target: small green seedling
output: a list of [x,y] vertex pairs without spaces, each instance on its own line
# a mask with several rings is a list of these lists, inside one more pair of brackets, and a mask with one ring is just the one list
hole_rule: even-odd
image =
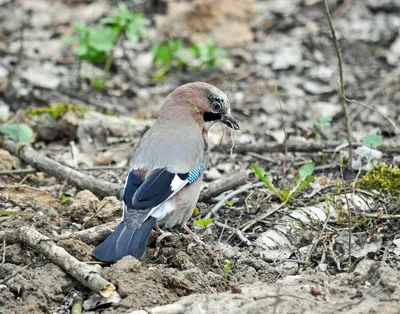
[[275,188],[267,174],[265,174],[263,170],[255,164],[251,164],[256,174],[267,186],[282,202],[289,202],[298,194],[308,186],[314,179],[313,173],[315,165],[314,163],[308,163],[299,168],[299,175],[292,182],[290,187],[285,187],[282,192]]
[[[121,36],[125,34],[128,39],[136,43],[147,36],[147,27],[151,22],[142,15],[143,14],[130,11],[124,3],[119,3],[118,8],[109,16],[104,18],[100,21],[104,26],[100,28],[91,28],[82,23],[73,24],[79,35],[76,37],[64,37],[67,42],[77,45],[72,53],[81,59],[94,64],[99,64],[104,62],[104,79],[106,79],[111,67],[114,50]],[[92,85],[96,88],[100,89],[104,89],[104,83],[97,79],[92,81]]]
[[312,120],[311,123],[313,126],[320,127],[329,127],[331,125],[332,117],[328,116],[323,116],[319,118],[321,119],[316,120]]
[[195,207],[193,211],[192,215],[195,216],[199,215],[200,211],[198,207]]
[[32,141],[34,133],[32,129],[27,124],[23,123],[19,124],[15,124],[5,125],[1,127],[0,128],[0,133],[7,135],[12,139],[17,142],[25,143],[29,143]]
[[219,49],[215,46],[214,41],[210,38],[208,38],[205,44],[194,44],[191,48],[194,55],[201,63],[200,68],[215,68],[224,64],[226,61],[227,54],[225,50]]
[[225,260],[224,263],[224,285],[226,289],[227,287],[227,283],[231,269],[231,261],[229,260]]
[[383,140],[382,136],[378,135],[375,133],[371,133],[369,134],[368,134],[362,139],[363,145],[372,148],[376,148],[382,145]]
[[200,226],[204,227],[204,228],[206,227],[216,219],[214,218],[209,218],[211,219],[206,219],[194,220],[194,224]]
[[111,16],[103,18],[101,21],[102,24],[112,27],[113,31],[115,31],[119,36],[123,33],[125,33],[128,39],[133,42],[137,42],[141,39],[147,38],[148,30],[147,28],[151,22],[143,16],[143,14],[135,12],[130,11],[124,3],[119,3],[118,8]]
[[114,48],[117,37],[117,33],[110,28],[106,27],[94,29],[95,28],[89,28],[86,24],[82,23],[75,23],[74,27],[78,32],[78,37],[65,37],[64,40],[70,43],[77,44],[77,47],[73,50],[73,54],[82,59],[94,64],[98,64],[104,61],[107,53],[111,51]]
[[190,56],[190,52],[183,47],[183,39],[178,39],[174,40],[172,39],[168,39],[166,44],[159,44],[154,47],[152,51],[153,57],[153,65],[156,69],[156,70],[153,76],[153,80],[160,80],[164,79],[166,74],[173,68],[181,70],[187,67],[189,63],[188,58]]
[[194,44],[188,48],[184,47],[182,39],[168,39],[166,43],[156,45],[153,49],[153,64],[155,71],[153,78],[155,80],[163,80],[168,72],[173,69],[182,70],[189,69],[199,70],[213,68],[223,65],[226,61],[227,52],[223,50],[216,48],[212,39],[207,39],[206,44]]

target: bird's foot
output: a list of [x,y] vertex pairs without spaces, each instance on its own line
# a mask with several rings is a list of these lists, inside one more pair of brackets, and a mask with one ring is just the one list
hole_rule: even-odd
[[183,227],[196,243],[200,244],[204,244],[204,242],[198,238],[198,236],[185,224]]
[[171,232],[167,232],[163,231],[157,226],[158,228],[157,233],[159,230],[160,234],[156,240],[156,248],[154,252],[154,257],[158,257],[161,246],[161,241],[166,238],[174,235],[175,234]]

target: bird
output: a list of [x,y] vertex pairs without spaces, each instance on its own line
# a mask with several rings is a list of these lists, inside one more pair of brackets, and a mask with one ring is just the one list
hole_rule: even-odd
[[185,225],[192,215],[199,197],[203,178],[203,173],[207,166],[208,148],[206,122],[215,121],[220,121],[234,130],[240,130],[239,122],[232,116],[230,100],[225,93],[213,85],[202,82],[195,82],[182,85],[171,92],[166,98],[160,110],[156,122],[142,137],[134,150],[124,187],[122,201],[123,214],[121,221],[113,233],[92,251],[92,255],[99,260],[105,262],[114,262],[128,255],[140,259],[144,256],[151,231],[159,226],[168,229],[180,226],[193,236],[195,234]]

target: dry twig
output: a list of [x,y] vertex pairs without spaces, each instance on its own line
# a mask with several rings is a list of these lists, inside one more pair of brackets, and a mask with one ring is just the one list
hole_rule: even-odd
[[94,269],[93,267],[85,263],[81,262],[67,252],[62,248],[58,246],[48,238],[33,228],[24,226],[16,230],[1,233],[5,236],[7,241],[19,242],[38,252],[63,269],[71,276],[94,292],[99,294],[104,297],[108,298],[116,293],[116,289],[114,285],[100,276]]
[[[288,141],[287,146],[288,152],[305,152],[309,153],[316,152],[334,152],[340,145],[344,148],[349,145],[343,145],[344,142],[334,141],[315,141],[311,142],[297,141]],[[252,152],[260,154],[267,153],[285,153],[285,144],[271,143],[267,143],[263,142],[261,143],[254,143],[238,144],[237,148],[239,153],[245,153]],[[379,150],[385,153],[400,154],[400,144],[395,144],[391,145],[380,145]],[[227,151],[230,147],[224,144],[215,148],[222,151],[226,149]],[[352,143],[354,149],[358,147],[363,145],[361,143]]]
[[343,109],[345,120],[347,135],[347,140],[349,144],[348,149],[349,154],[348,159],[348,168],[350,169],[352,168],[353,152],[352,140],[351,127],[349,117],[347,104],[345,96],[344,78],[343,73],[343,64],[339,44],[335,31],[333,27],[332,21],[329,9],[327,2],[327,0],[323,0],[325,10],[329,24],[331,34],[335,49],[338,61],[339,78],[340,88],[340,95],[342,102]]
[[262,182],[257,182],[259,183],[251,183],[247,184],[236,190],[235,190],[228,194],[214,206],[210,212],[205,216],[205,219],[209,219],[213,216],[218,216],[217,213],[219,209],[226,205],[226,201],[234,197],[235,196],[245,192],[251,189],[265,186],[266,185]]
[[251,241],[244,236],[242,232],[238,229],[217,221],[212,222],[217,226],[222,228],[231,230],[232,231],[236,234],[238,238],[248,246],[250,246],[252,245]]
[[4,142],[0,142],[0,147],[17,156],[38,170],[45,172],[61,180],[68,180],[71,184],[81,189],[87,189],[100,196],[114,196],[119,197],[122,186],[117,184],[104,181],[80,172],[71,168],[65,166],[49,158],[38,152],[31,147],[24,145],[20,145],[10,140],[5,140]]
[[[94,245],[103,240],[110,234],[114,231],[114,229],[118,226],[119,222],[108,222],[110,223],[103,224],[74,233],[70,234],[71,233],[61,235],[60,234],[59,239],[63,239],[73,237],[75,237],[79,239],[88,244],[94,244]],[[1,235],[0,233],[0,237],[1,239]]]
[[264,213],[257,217],[247,222],[241,226],[241,229],[243,232],[258,222],[273,214],[282,208],[286,205],[286,201],[275,208],[271,209],[265,213]]
[[246,183],[247,177],[248,177],[246,172],[236,172],[220,178],[207,184],[202,191],[200,196],[199,201],[204,201],[211,198],[219,195],[224,192],[229,190],[234,189]]
[[398,220],[400,219],[400,215],[383,214],[381,213],[360,213],[361,216],[368,218],[378,219],[391,220]]

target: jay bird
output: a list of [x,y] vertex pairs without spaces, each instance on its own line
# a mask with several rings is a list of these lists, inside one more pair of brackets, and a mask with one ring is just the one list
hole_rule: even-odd
[[152,228],[157,224],[163,227],[170,228],[180,225],[193,235],[186,225],[192,214],[200,194],[203,172],[206,168],[207,150],[207,133],[204,122],[219,120],[233,129],[239,129],[239,123],[231,114],[230,102],[226,94],[214,86],[203,82],[196,82],[183,85],[177,88],[167,96],[156,122],[143,136],[135,149],[125,184],[123,196],[123,216],[121,222],[113,233],[102,243],[93,250],[92,254],[101,261],[112,262],[116,261],[127,255],[131,255],[139,259],[143,257]]

